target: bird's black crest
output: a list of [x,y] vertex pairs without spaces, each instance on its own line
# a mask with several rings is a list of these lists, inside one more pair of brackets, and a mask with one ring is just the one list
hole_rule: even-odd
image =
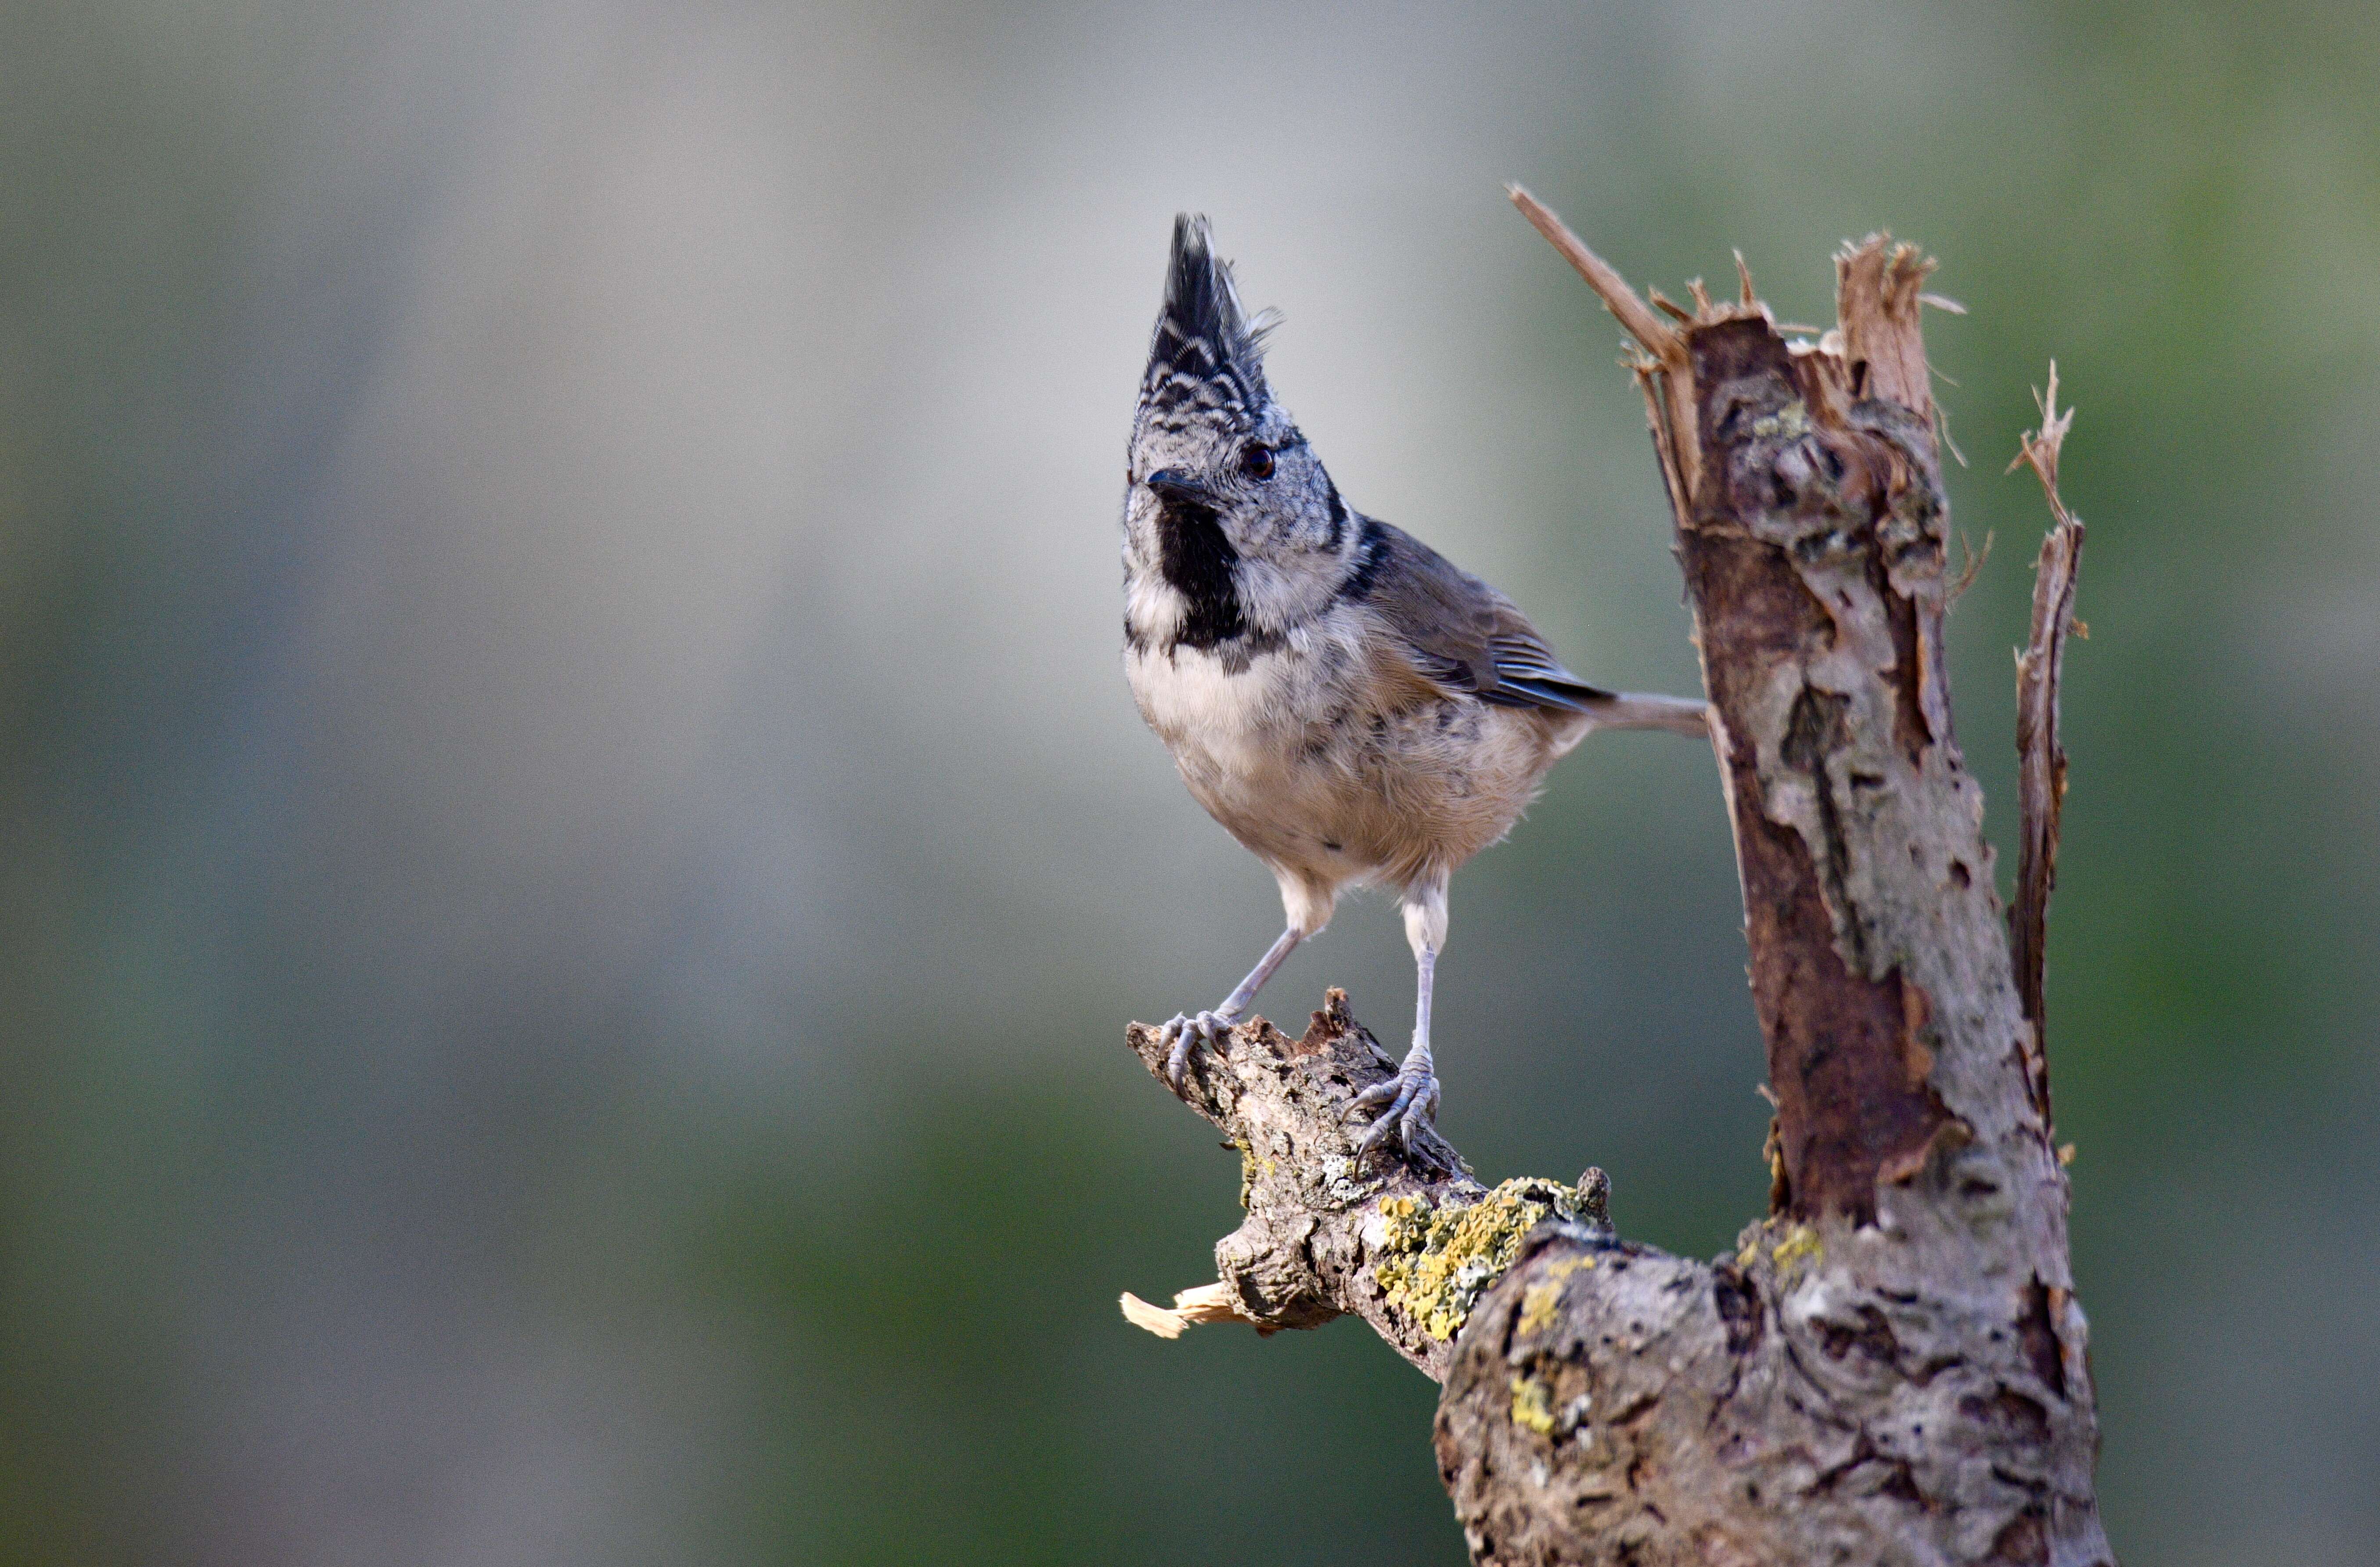
[[1263,372],[1262,344],[1270,321],[1250,320],[1240,305],[1230,265],[1214,256],[1205,217],[1184,213],[1175,220],[1163,303],[1152,336],[1149,362],[1143,384],[1143,402],[1150,407],[1187,415],[1232,410],[1246,417],[1262,406],[1268,395]]

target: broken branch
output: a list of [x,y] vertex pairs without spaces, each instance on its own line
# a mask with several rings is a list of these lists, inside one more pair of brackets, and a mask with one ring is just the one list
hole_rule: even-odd
[[2076,627],[2074,606],[2084,527],[2065,506],[2058,487],[2058,460],[2074,416],[2072,408],[2058,409],[2058,373],[2052,361],[2046,394],[2038,395],[2042,426],[2021,436],[2020,450],[2009,471],[2028,465],[2041,482],[2054,522],[2038,556],[2028,643],[2017,661],[2017,747],[2020,761],[2021,848],[2015,899],[2010,916],[2015,974],[2023,1011],[2034,1036],[2029,1061],[2034,1098],[2046,1124],[2050,1114],[2046,1053],[2046,929],[2048,903],[2054,887],[2068,766],[2060,732],[2060,691],[2067,641]]
[[1582,275],[1618,321],[1647,352],[1665,361],[1674,359],[1682,349],[1680,334],[1660,320],[1609,263],[1604,261],[1573,234],[1554,213],[1518,183],[1507,186],[1509,198],[1526,218]]

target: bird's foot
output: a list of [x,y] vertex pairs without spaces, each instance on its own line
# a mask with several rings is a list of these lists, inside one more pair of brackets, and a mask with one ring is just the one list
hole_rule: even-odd
[[1224,1012],[1206,1009],[1194,1015],[1178,1014],[1161,1027],[1160,1037],[1168,1046],[1166,1075],[1177,1093],[1183,1091],[1191,1054],[1199,1041],[1215,1050],[1234,1025],[1235,1019]]
[[1355,1112],[1380,1111],[1358,1143],[1355,1159],[1358,1166],[1371,1151],[1394,1138],[1407,1153],[1435,1158],[1434,1116],[1440,1102],[1440,1087],[1427,1047],[1416,1044],[1393,1076],[1361,1092],[1352,1103]]

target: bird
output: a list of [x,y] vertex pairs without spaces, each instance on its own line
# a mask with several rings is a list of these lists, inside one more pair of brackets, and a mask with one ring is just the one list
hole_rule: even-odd
[[1286,917],[1283,931],[1225,1001],[1163,1025],[1167,1075],[1179,1092],[1197,1046],[1216,1047],[1295,948],[1326,928],[1343,892],[1369,885],[1395,893],[1417,970],[1412,1045],[1393,1075],[1354,1098],[1350,1118],[1370,1116],[1356,1147],[1357,1162],[1391,1141],[1419,1159],[1442,1099],[1431,1046],[1433,977],[1449,931],[1449,879],[1471,857],[1505,835],[1537,794],[1551,765],[1596,729],[1649,729],[1707,736],[1706,705],[1698,699],[1604,691],[1572,674],[1510,599],[1405,531],[1351,508],[1265,376],[1265,344],[1280,317],[1244,310],[1231,266],[1216,256],[1206,217],[1183,213],[1174,221],[1164,286],[1131,431],[1122,521],[1124,670],[1141,716],[1166,747],[1190,796],[1276,876]]

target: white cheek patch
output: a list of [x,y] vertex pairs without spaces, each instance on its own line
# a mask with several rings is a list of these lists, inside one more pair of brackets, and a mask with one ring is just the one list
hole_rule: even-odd
[[1135,573],[1126,589],[1126,618],[1129,625],[1144,637],[1159,641],[1167,640],[1179,632],[1187,613],[1187,601],[1155,573]]
[[1234,577],[1244,617],[1252,624],[1266,626],[1280,626],[1296,619],[1304,597],[1286,571],[1270,560],[1248,557],[1245,553]]
[[1267,628],[1301,627],[1328,613],[1343,570],[1338,557],[1319,552],[1300,550],[1282,554],[1259,554],[1245,551],[1233,576],[1243,613],[1250,625]]

